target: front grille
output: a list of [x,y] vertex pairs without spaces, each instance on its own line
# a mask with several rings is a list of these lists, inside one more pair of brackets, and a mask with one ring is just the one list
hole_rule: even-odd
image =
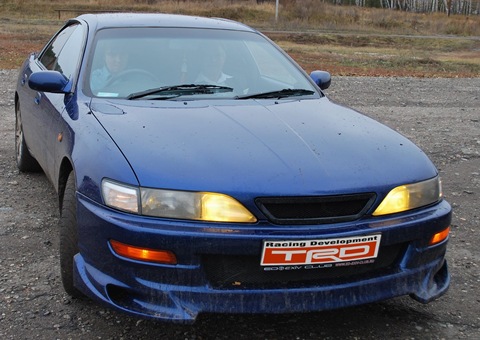
[[284,266],[283,269],[265,271],[260,265],[260,260],[258,256],[235,256],[213,255],[203,255],[202,262],[210,285],[216,289],[263,289],[312,287],[333,284],[341,284],[389,273],[394,271],[406,248],[406,244],[393,245],[380,247],[379,254],[374,263],[345,266],[314,269],[291,269],[295,266]]
[[257,198],[255,201],[257,205],[270,221],[276,224],[320,224],[355,220],[362,216],[371,206],[375,199],[375,193],[367,193],[365,194],[343,195],[312,197],[281,197]]

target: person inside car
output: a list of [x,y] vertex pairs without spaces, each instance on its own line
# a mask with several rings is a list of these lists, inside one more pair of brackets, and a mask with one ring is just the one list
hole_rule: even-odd
[[202,53],[201,67],[201,71],[196,80],[195,83],[204,84],[215,85],[219,85],[223,86],[228,85],[228,81],[233,77],[223,72],[224,67],[226,59],[226,53],[224,47],[219,44],[209,44],[203,48]]
[[100,68],[94,70],[91,75],[90,80],[90,87],[93,92],[97,92],[102,89],[109,84],[114,77],[119,74],[126,69],[129,58],[129,56],[125,49],[121,44],[113,42],[108,42],[106,45],[104,59],[104,65]]

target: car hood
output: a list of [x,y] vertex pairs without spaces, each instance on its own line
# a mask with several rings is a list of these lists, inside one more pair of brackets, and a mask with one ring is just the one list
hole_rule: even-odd
[[211,102],[198,101],[192,102],[108,101],[91,102],[92,111],[126,158],[136,175],[141,186],[148,187],[185,190],[221,192],[238,196],[252,194],[260,194],[264,196],[293,195],[319,195],[388,190],[393,186],[419,181],[436,176],[436,169],[423,152],[404,137],[379,123],[355,111],[330,102],[327,98],[310,100],[292,101],[249,100],[245,101]]

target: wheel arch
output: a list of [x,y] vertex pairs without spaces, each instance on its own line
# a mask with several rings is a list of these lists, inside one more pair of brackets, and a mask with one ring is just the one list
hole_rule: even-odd
[[69,159],[65,157],[62,161],[60,166],[58,180],[58,190],[59,208],[60,213],[62,210],[66,185],[69,175],[74,169],[72,164],[70,160]]

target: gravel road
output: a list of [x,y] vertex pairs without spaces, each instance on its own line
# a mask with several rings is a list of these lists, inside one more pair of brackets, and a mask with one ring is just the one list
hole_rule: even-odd
[[431,158],[440,170],[443,180],[445,196],[454,208],[452,231],[447,257],[452,276],[452,282],[449,292],[439,300],[423,306],[407,296],[364,306],[328,312],[268,316],[262,315],[203,315],[193,326],[175,325],[133,318],[107,309],[87,300],[72,300],[62,290],[59,274],[58,239],[56,226],[59,215],[54,191],[44,175],[19,173],[16,168],[14,146],[14,92],[17,71],[0,69],[0,339],[286,339],[373,339],[377,338],[408,339],[480,339],[480,236],[479,232],[480,160],[480,79],[434,79],[334,77],[331,88],[327,92],[330,98],[355,108],[397,130],[417,143]]

